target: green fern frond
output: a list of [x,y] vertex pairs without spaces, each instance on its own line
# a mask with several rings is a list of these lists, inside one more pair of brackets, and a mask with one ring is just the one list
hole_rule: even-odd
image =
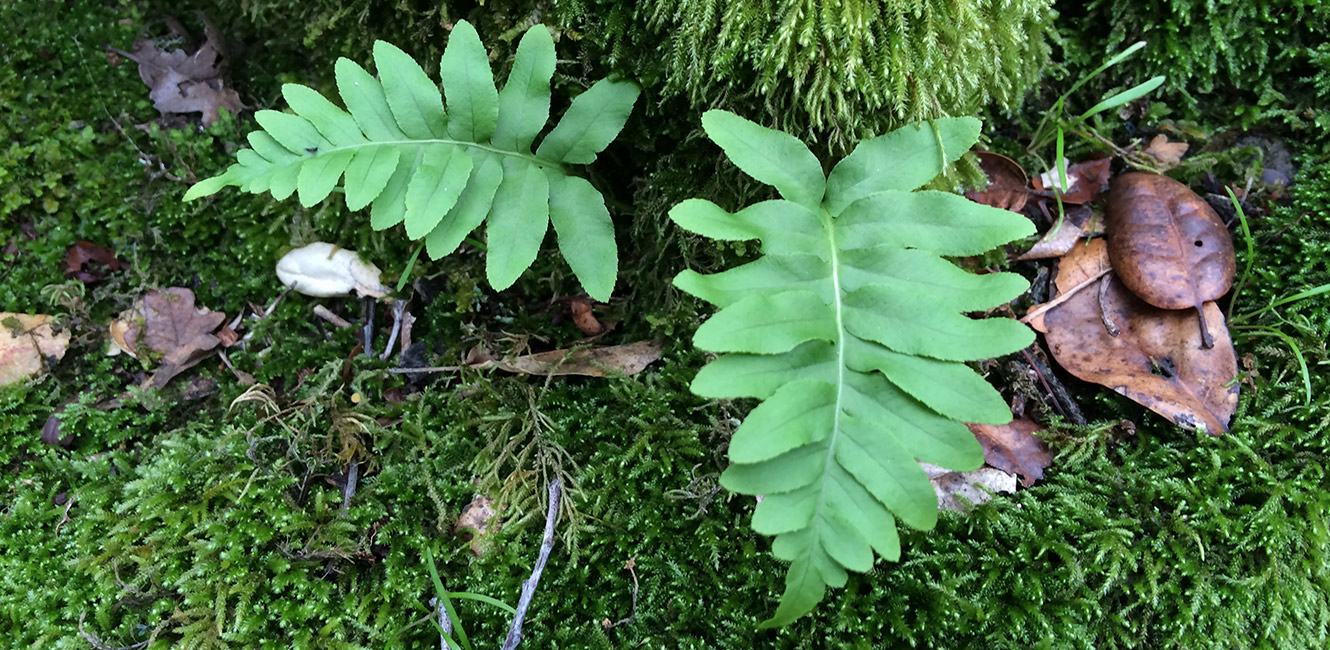
[[963,362],[1014,352],[1031,344],[1034,334],[1012,319],[972,320],[962,314],[1003,304],[1023,292],[1028,284],[1014,273],[972,275],[941,257],[975,255],[1034,231],[1028,219],[942,192],[916,191],[972,146],[979,136],[980,121],[972,118],[941,118],[932,129],[912,125],[862,143],[825,177],[818,159],[796,138],[718,110],[703,116],[703,129],[744,173],[776,188],[784,199],[760,202],[733,214],[707,201],[692,199],[677,205],[669,215],[680,227],[719,240],[760,240],[763,258],[718,274],[703,275],[687,270],[674,279],[676,286],[722,308],[696,332],[695,345],[725,354],[701,370],[691,386],[696,394],[714,398],[752,397],[764,400],[733,435],[722,485],[738,493],[766,495],[752,516],[755,530],[775,537],[773,554],[791,563],[784,598],[768,625],[782,625],[811,610],[830,586],[843,586],[849,571],[868,572],[876,556],[895,561],[901,555],[895,522],[929,530],[937,520],[936,496],[917,459],[957,470],[975,469],[982,463],[982,449],[963,422],[1006,423],[1012,416],[999,394]]
[[486,52],[473,26],[462,20],[454,28],[439,65],[444,95],[418,64],[399,48],[380,40],[373,46],[378,79],[350,60],[338,59],[335,77],[346,111],[305,85],[285,84],[282,92],[294,114],[265,110],[255,115],[263,130],[249,134],[250,149],[240,151],[227,172],[194,185],[184,197],[188,201],[233,185],[252,193],[268,192],[281,201],[294,193],[306,208],[324,200],[341,182],[348,210],[370,209],[372,226],[380,231],[403,223],[410,239],[424,239],[429,254],[436,259],[452,253],[467,235],[485,221],[489,247],[485,269],[494,289],[507,289],[534,260],[551,222],[563,255],[590,296],[608,300],[617,274],[617,253],[611,221],[602,196],[587,180],[567,173],[566,165],[591,163],[622,129],[640,92],[636,83],[612,79],[601,80],[573,100],[567,112],[532,153],[532,145],[547,123],[556,52],[548,29],[539,24],[528,29],[519,43],[511,72],[503,90],[497,92]]

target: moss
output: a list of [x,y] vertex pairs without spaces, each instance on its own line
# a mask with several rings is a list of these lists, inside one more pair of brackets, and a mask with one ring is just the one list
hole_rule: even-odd
[[[404,379],[382,372],[389,364],[352,356],[353,331],[324,330],[308,316],[314,300],[289,294],[269,318],[252,324],[255,346],[230,355],[234,365],[272,388],[271,410],[252,400],[228,407],[248,389],[213,359],[189,373],[216,380],[219,394],[193,403],[165,393],[127,394],[120,409],[97,408],[137,382],[138,362],[102,356],[100,326],[148,286],[193,286],[202,304],[234,314],[248,302],[268,304],[281,290],[270,269],[283,248],[321,237],[357,248],[394,275],[411,248],[399,235],[371,233],[364,219],[329,204],[307,210],[233,192],[200,204],[180,205],[185,179],[216,173],[247,124],[223,123],[208,131],[135,129],[156,116],[132,67],[111,67],[96,45],[131,43],[145,18],[137,4],[86,1],[50,12],[42,2],[0,3],[0,21],[19,41],[1,52],[0,97],[12,119],[0,123],[0,240],[14,239],[20,255],[0,266],[0,310],[66,313],[76,342],[50,376],[0,390],[0,627],[16,646],[82,648],[78,622],[113,648],[155,639],[151,647],[437,647],[426,606],[431,591],[421,549],[433,548],[447,586],[514,602],[539,544],[539,471],[565,471],[577,490],[527,623],[528,645],[541,648],[958,647],[1316,647],[1328,632],[1326,432],[1330,376],[1313,372],[1313,403],[1305,405],[1297,363],[1288,348],[1267,338],[1240,339],[1239,352],[1255,356],[1258,391],[1245,393],[1233,434],[1213,439],[1187,435],[1106,391],[1082,387],[1094,427],[1059,429],[1050,439],[1061,456],[1044,483],[907,537],[905,562],[852,580],[812,616],[785,630],[756,632],[781,590],[783,571],[748,527],[751,502],[715,489],[729,430],[750,404],[706,403],[687,392],[688,381],[706,359],[687,344],[702,312],[670,291],[667,279],[676,268],[722,266],[752,250],[701,245],[662,225],[673,196],[704,195],[730,207],[751,202],[753,188],[717,171],[715,151],[687,138],[696,116],[684,102],[658,101],[593,177],[612,197],[623,249],[622,298],[602,313],[622,323],[605,343],[655,336],[671,341],[660,364],[632,379],[555,381],[479,373],[443,378],[402,404],[388,399]],[[250,103],[272,105],[281,80],[317,81],[337,54],[360,59],[373,37],[411,42],[425,60],[437,59],[446,20],[489,14],[485,29],[503,32],[506,11],[491,5],[315,2],[293,8],[263,2],[220,5],[213,15],[249,49],[235,71]],[[545,302],[575,286],[544,259],[514,289],[497,295],[483,286],[481,254],[468,251],[416,270],[443,287],[438,299],[414,304],[417,338],[434,346],[430,362],[450,363],[484,337],[531,333],[561,347],[582,337],[570,323],[555,323]],[[1286,202],[1252,224],[1257,236],[1256,273],[1236,311],[1330,280],[1330,164],[1310,154]],[[87,289],[80,310],[46,301],[41,287],[62,281],[64,249],[79,238],[115,246],[130,267]],[[510,519],[479,560],[449,528],[477,490],[506,490]],[[1329,364],[1325,302],[1311,299],[1256,320],[1291,334],[1313,369]],[[566,83],[603,74],[600,44],[569,31],[560,45]],[[460,605],[473,640],[500,639],[508,617],[468,600]],[[69,450],[40,445],[36,436],[48,416],[68,401],[61,426],[75,438]],[[495,452],[506,443],[567,451],[556,461],[503,459]],[[350,458],[363,461],[359,489],[344,512],[341,492]],[[630,558],[639,583],[637,614],[621,626],[603,627],[632,615]],[[1138,424],[1137,437],[1124,439],[1111,424],[1127,417]],[[319,301],[354,320],[355,301]]]
[[1092,84],[1090,90],[1106,91],[1108,86],[1140,82],[1153,75],[1167,75],[1167,83],[1155,97],[1173,109],[1177,118],[1206,120],[1227,126],[1251,127],[1258,122],[1302,131],[1308,139],[1320,137],[1330,125],[1330,112],[1325,111],[1325,83],[1330,71],[1324,53],[1324,35],[1330,27],[1330,9],[1322,3],[1297,0],[1270,2],[1172,0],[1147,4],[1118,0],[1099,0],[1069,7],[1061,22],[1061,60],[1080,69],[1090,69],[1136,41],[1144,40],[1148,47],[1108,75]]

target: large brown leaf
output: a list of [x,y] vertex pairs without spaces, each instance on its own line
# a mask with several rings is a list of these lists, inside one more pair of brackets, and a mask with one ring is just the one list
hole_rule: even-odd
[[[125,324],[123,337],[126,349],[140,359],[160,361],[160,365],[155,373],[144,382],[144,387],[160,388],[181,372],[197,364],[213,352],[221,342],[214,333],[225,319],[225,314],[195,306],[195,296],[190,289],[175,287],[161,290],[151,290],[145,293],[131,310],[122,315],[120,322]],[[117,329],[113,323],[112,332]]]
[[[1218,324],[1211,348],[1205,348],[1191,312],[1155,308],[1136,297],[1112,274],[1094,281],[1095,270],[1109,265],[1107,247],[1097,239],[1087,246],[1076,246],[1060,264],[1056,284],[1060,292],[1078,289],[1044,314],[1038,324],[1055,359],[1063,368],[1082,380],[1104,385],[1187,428],[1203,426],[1213,435],[1226,431],[1237,404],[1237,360],[1220,309],[1212,300],[1201,305],[1208,321]],[[1119,330],[1116,337],[1109,329]]]
[[1109,255],[1114,269],[1124,285],[1148,304],[1165,309],[1195,309],[1199,315],[1203,346],[1209,347],[1214,343],[1202,304],[1217,299],[1227,292],[1233,281],[1235,270],[1234,248],[1228,230],[1211,207],[1184,184],[1162,175],[1135,172],[1121,175],[1115,180],[1109,195],[1105,224]]

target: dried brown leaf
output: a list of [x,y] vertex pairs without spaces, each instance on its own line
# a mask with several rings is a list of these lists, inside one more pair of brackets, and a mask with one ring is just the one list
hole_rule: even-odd
[[[1060,196],[1062,202],[1068,204],[1080,204],[1089,202],[1100,196],[1109,185],[1111,158],[1101,158],[1068,165],[1067,170],[1068,187]],[[1040,190],[1052,190],[1055,185],[1060,185],[1057,181],[1060,173],[1055,169],[1033,179],[1033,185]]]
[[979,160],[981,168],[989,179],[989,183],[984,190],[967,192],[966,197],[973,201],[986,205],[1019,213],[1026,203],[1029,189],[1029,178],[1023,168],[1013,160],[1003,155],[980,150],[976,154]]
[[63,357],[70,342],[70,333],[66,331],[56,333],[50,322],[51,316],[0,312],[0,386],[40,374],[49,362],[57,361]]
[[1118,176],[1109,197],[1105,222],[1109,254],[1114,268],[1124,285],[1147,303],[1163,309],[1195,309],[1199,315],[1204,344],[1208,347],[1212,341],[1202,303],[1217,299],[1226,293],[1233,282],[1236,266],[1232,240],[1226,227],[1206,201],[1179,182],[1162,175],[1135,172]]
[[219,109],[224,108],[236,115],[245,108],[235,90],[226,87],[227,52],[219,30],[205,18],[205,41],[191,54],[181,50],[164,51],[152,40],[144,39],[137,41],[132,52],[115,51],[139,64],[140,79],[150,88],[149,96],[154,102],[154,107],[163,113],[202,113],[204,126],[209,125],[219,119]]
[[1051,464],[1053,459],[1042,439],[1032,434],[1044,428],[1029,419],[1017,418],[1005,425],[995,425],[972,423],[967,424],[983,447],[985,462],[992,467],[1023,476],[1022,485],[1028,487],[1043,477],[1043,470]]
[[112,250],[81,239],[67,249],[63,271],[65,275],[85,283],[93,283],[101,280],[104,276],[98,268],[90,266],[89,262],[95,262],[103,266],[110,271],[119,271],[121,264]]
[[1158,134],[1152,140],[1143,153],[1150,155],[1159,162],[1162,172],[1178,165],[1189,147],[1188,143],[1170,143],[1166,135]]
[[175,287],[161,290],[151,290],[144,294],[132,309],[122,315],[120,320],[128,325],[124,332],[125,348],[140,359],[161,361],[157,371],[144,382],[144,387],[160,388],[181,372],[195,365],[214,352],[221,342],[214,333],[225,320],[225,314],[195,306],[194,292],[185,288]]
[[[1056,362],[1079,379],[1104,385],[1182,426],[1194,429],[1202,424],[1213,436],[1228,430],[1228,424],[1236,408],[1238,394],[1236,357],[1226,328],[1217,327],[1213,348],[1203,348],[1193,312],[1158,309],[1137,298],[1113,275],[1097,282],[1110,282],[1104,290],[1079,290],[1043,315],[1045,339]],[[1093,245],[1074,249],[1080,259],[1060,265],[1056,284],[1060,290],[1084,286],[1091,270],[1108,265],[1106,245]],[[1214,301],[1203,304],[1208,321],[1222,325],[1224,316]],[[1105,321],[1112,322],[1119,330],[1118,336],[1111,335]]]
[[559,376],[576,375],[594,377],[605,377],[620,373],[629,376],[636,374],[660,357],[661,345],[651,342],[638,342],[632,344],[603,347],[591,347],[571,350],[558,350],[527,355],[501,360],[488,360],[477,363],[474,367],[496,367],[509,372],[545,376]]
[[459,516],[453,531],[454,536],[460,536],[470,541],[470,550],[475,557],[481,557],[484,553],[487,542],[486,536],[497,531],[501,528],[501,521],[497,518],[493,500],[483,495],[476,495]]
[[593,336],[602,333],[605,328],[595,317],[593,313],[593,305],[587,297],[577,297],[570,301],[570,309],[574,323],[586,336]]
[[1063,222],[1054,226],[1026,252],[1014,258],[1016,262],[1063,257],[1083,238],[1098,235],[1103,232],[1103,221],[1101,216],[1093,211],[1088,205],[1080,205],[1067,210]]

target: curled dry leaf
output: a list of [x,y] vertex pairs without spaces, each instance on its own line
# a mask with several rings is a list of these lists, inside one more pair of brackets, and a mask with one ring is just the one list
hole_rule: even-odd
[[96,267],[91,266],[89,262],[95,262],[103,266],[110,271],[118,271],[121,266],[113,251],[88,241],[78,241],[67,249],[63,273],[67,276],[85,283],[93,283],[102,280],[104,276]]
[[62,360],[70,341],[69,331],[56,332],[50,322],[51,315],[35,315],[0,312],[0,386],[41,374],[49,362]]
[[[1191,311],[1164,310],[1151,306],[1134,295],[1112,274],[1090,282],[1092,289],[1078,291],[1042,315],[1042,330],[1052,355],[1063,368],[1080,379],[1104,385],[1188,429],[1203,426],[1214,435],[1228,430],[1228,424],[1236,408],[1238,393],[1236,356],[1226,328],[1217,327],[1213,348],[1203,348]],[[1085,278],[1091,278],[1109,263],[1107,248],[1101,240],[1094,240],[1087,246],[1076,246],[1060,264],[1055,286],[1062,292],[1086,285]],[[1203,305],[1208,321],[1222,325],[1223,313],[1213,301]],[[1120,332],[1114,337],[1106,323],[1112,323]],[[1101,292],[1097,283],[1108,282]]]
[[278,261],[275,271],[282,283],[296,292],[315,297],[343,296],[355,292],[363,296],[382,297],[390,290],[379,282],[381,271],[374,265],[362,261],[356,253],[325,242],[316,242],[289,252]]
[[1027,261],[1063,257],[1079,241],[1085,238],[1101,234],[1103,230],[1103,218],[1087,205],[1077,205],[1066,211],[1062,224],[1056,224],[1037,242],[1029,250],[1013,259],[1017,261]]
[[163,51],[152,40],[144,39],[137,41],[132,52],[117,50],[113,51],[138,63],[140,78],[150,89],[149,97],[154,101],[154,107],[162,113],[202,113],[203,124],[208,126],[220,118],[219,109],[224,108],[236,115],[245,107],[236,91],[228,87],[225,80],[227,67],[227,52],[220,33],[213,24],[205,19],[205,41],[192,55],[182,50]]
[[1023,476],[1022,485],[1028,488],[1043,477],[1043,470],[1051,464],[1053,459],[1045,444],[1034,432],[1042,430],[1042,426],[1026,418],[1017,418],[1005,425],[994,425],[971,423],[966,424],[984,448],[985,463],[1001,470]]
[[221,342],[214,333],[225,320],[225,314],[195,306],[195,296],[190,289],[174,287],[168,289],[148,291],[110,327],[115,344],[141,360],[159,362],[156,372],[145,380],[142,388],[160,388],[181,372],[195,365],[214,352]]
[[591,347],[571,350],[558,350],[527,355],[501,360],[486,360],[475,367],[494,367],[510,372],[543,376],[563,376],[574,375],[594,377],[606,377],[615,374],[630,376],[638,373],[660,357],[661,347],[658,343],[644,341],[625,345],[602,347]]
[[[1111,158],[1102,158],[1069,165],[1067,171],[1068,188],[1063,190],[1060,198],[1064,204],[1080,204],[1090,202],[1099,196],[1109,185]],[[1051,190],[1056,186],[1060,187],[1058,170],[1054,169],[1033,179],[1033,183],[1036,188],[1042,190]]]
[[1124,285],[1147,303],[1163,309],[1195,309],[1199,315],[1203,346],[1209,347],[1214,343],[1202,304],[1220,298],[1232,285],[1236,267],[1232,240],[1226,227],[1206,201],[1179,182],[1162,175],[1134,172],[1119,176],[1114,182],[1109,197],[1105,222],[1109,253],[1113,267]]
[[589,298],[583,297],[572,298],[570,308],[573,320],[577,327],[587,336],[594,336],[603,333],[605,328],[595,317],[593,313],[593,306]]
[[971,191],[966,193],[966,197],[973,201],[986,205],[1019,213],[1025,205],[1028,197],[1029,179],[1024,169],[1012,159],[1002,155],[986,151],[979,151],[975,154],[979,160],[981,168],[989,179],[989,185],[982,191]]
[[1166,171],[1178,165],[1189,147],[1187,143],[1182,142],[1174,143],[1169,142],[1167,136],[1161,133],[1155,136],[1143,152],[1157,160],[1162,171]]

